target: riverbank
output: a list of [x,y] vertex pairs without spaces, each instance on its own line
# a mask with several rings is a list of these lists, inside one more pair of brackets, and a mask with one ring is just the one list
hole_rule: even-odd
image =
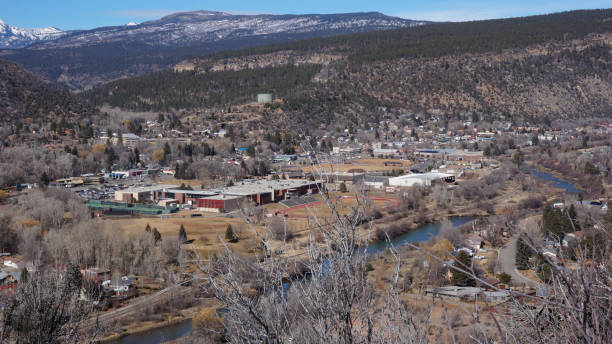
[[[486,216],[497,213],[501,210],[514,212],[521,207],[521,200],[531,197],[535,194],[550,195],[553,191],[550,185],[541,188],[534,192],[523,191],[519,188],[520,184],[513,180],[508,180],[497,196],[486,200],[478,200],[462,203],[460,198],[452,198],[446,206],[437,206],[432,199],[428,201],[420,211],[401,209],[391,209],[385,205],[378,205],[383,213],[381,218],[365,224],[359,230],[359,234],[364,236],[362,246],[367,248],[367,254],[375,254],[385,252],[389,244],[399,246],[407,242],[423,242],[438,234],[442,225],[441,221],[449,219],[454,227],[459,227],[466,224],[480,216]],[[169,316],[162,321],[156,322],[144,322],[127,327],[113,337],[104,338],[106,343],[119,344],[134,344],[167,342],[173,338],[181,338],[191,333],[191,326],[190,319],[205,306],[201,305],[191,308],[191,316],[182,310],[178,316]],[[303,253],[305,246],[300,245],[301,241],[307,238],[308,226],[300,231],[296,231],[298,235],[291,243],[293,250],[282,252],[289,257],[296,257]],[[391,241],[379,240],[375,234],[377,230],[383,230],[396,223],[402,230],[389,233]],[[482,207],[483,202],[494,204],[493,212]],[[171,338],[165,335],[169,333],[181,336]]]
[[572,189],[581,193],[585,191],[580,189],[579,190],[580,179],[572,176],[565,175],[560,172],[542,165],[530,163],[526,165],[530,171],[534,171],[540,174],[548,174],[553,178],[548,178],[545,176],[537,175],[535,176],[539,178],[548,182],[557,183],[561,183],[571,185],[573,185],[573,187],[569,189],[563,186],[553,186],[553,188],[565,190],[565,192],[574,193]]
[[[126,326],[122,326],[117,332],[108,335],[99,340],[98,343],[112,344],[146,343],[142,341],[134,341],[129,338],[133,336],[140,337],[145,337],[140,335],[145,335],[157,332],[164,332],[163,330],[175,327],[188,321],[190,322],[205,306],[203,303],[186,309],[181,310],[176,314],[167,314],[163,321],[151,321],[133,322]],[[163,334],[158,337],[163,340]],[[156,343],[160,343],[163,341],[159,341]]]
[[422,222],[421,221],[417,222],[419,219],[412,216],[401,218],[393,222],[377,221],[372,224],[375,226],[374,234],[365,245],[370,245],[385,242],[386,238],[378,238],[376,233],[379,229],[384,231],[383,225],[391,228],[395,223],[402,226],[390,231],[386,231],[386,235],[391,240],[410,233],[423,227],[443,221],[450,218],[474,218],[488,215],[486,212],[473,209],[459,212],[439,212],[433,211],[425,215],[426,221]]

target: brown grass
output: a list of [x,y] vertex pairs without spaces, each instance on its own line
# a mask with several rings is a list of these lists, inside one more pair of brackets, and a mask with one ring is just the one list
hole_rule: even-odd
[[[398,159],[388,159],[369,158],[365,159],[361,159],[353,160],[349,163],[341,164],[324,164],[313,166],[302,167],[303,172],[319,171],[323,170],[328,171],[333,171],[346,172],[352,169],[362,169],[369,172],[378,171],[390,171],[396,169],[404,169],[406,172],[412,164],[411,162]],[[402,163],[402,166],[385,166],[384,163],[389,161]]]
[[[214,216],[189,217],[189,212],[182,212],[170,218],[135,218],[129,217],[118,219],[105,219],[105,224],[107,228],[117,228],[126,235],[142,232],[148,223],[153,228],[157,228],[163,238],[169,236],[177,236],[181,225],[185,227],[188,238],[194,240],[193,244],[188,245],[188,248],[197,250],[200,255],[205,256],[217,250],[221,247],[221,242],[219,238],[224,239],[227,225],[231,224],[235,233],[240,234],[242,230],[244,236],[251,236],[251,233],[245,229],[245,224],[243,220],[239,218],[230,218]],[[240,252],[247,252],[246,241],[240,240],[237,244],[229,244]]]

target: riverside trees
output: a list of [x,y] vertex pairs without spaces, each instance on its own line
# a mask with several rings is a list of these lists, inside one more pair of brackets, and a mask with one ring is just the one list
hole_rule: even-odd
[[[324,224],[317,221],[316,226],[325,245],[318,244],[312,234],[308,244],[307,253],[290,259],[281,258],[270,249],[276,231],[268,226],[264,234],[257,234],[263,249],[256,252],[256,260],[233,253],[228,246],[208,263],[199,265],[206,276],[205,285],[223,304],[225,332],[228,341],[236,343],[284,343],[289,341],[306,342],[311,341],[345,343],[380,342],[427,343],[426,313],[418,316],[399,297],[399,268],[385,291],[377,292],[367,278],[366,255],[358,247],[358,226],[363,223],[365,213],[362,204],[358,204],[347,213],[340,212],[327,193],[323,192],[328,206],[332,213],[333,222]],[[283,249],[291,245],[283,235]],[[396,256],[397,269],[400,261]],[[287,277],[291,277],[292,282],[287,282]]]
[[[252,231],[261,243],[254,259],[232,252],[229,245],[219,254],[200,264],[204,277],[203,289],[212,293],[223,305],[223,328],[209,329],[233,343],[283,343],[289,341],[299,343],[329,342],[340,343],[417,343],[430,341],[428,335],[435,326],[430,321],[430,308],[421,308],[414,306],[425,301],[419,294],[401,294],[406,291],[399,284],[402,259],[391,246],[384,259],[391,259],[392,278],[386,278],[383,286],[374,286],[367,276],[368,258],[358,246],[360,233],[369,231],[373,221],[368,221],[366,205],[358,203],[347,212],[340,212],[333,201],[335,195],[323,191],[333,221],[324,223],[315,218],[316,233],[310,233],[305,254],[284,256],[283,251],[291,249],[292,243],[273,233],[269,223],[264,232]],[[602,244],[596,250],[585,244],[578,248],[576,269],[561,268],[544,256],[541,241],[529,236],[542,232],[528,233],[519,241],[539,258],[540,271],[546,271],[545,281],[541,286],[549,295],[539,298],[517,291],[508,292],[509,301],[501,305],[508,315],[501,318],[488,312],[480,303],[471,304],[469,313],[474,319],[473,331],[460,342],[549,343],[585,342],[590,343],[606,343],[612,335],[608,313],[611,275],[609,270],[612,236],[607,228],[596,221],[588,221]],[[481,277],[465,252],[459,253],[454,264],[445,264],[449,257],[441,257],[434,251],[408,244],[414,250],[431,259],[440,269],[444,266],[450,269],[456,284],[490,288],[501,291]],[[498,331],[493,335],[481,320],[485,313],[494,319],[489,328]],[[449,338],[455,338],[453,326],[449,325]],[[478,300],[490,305],[479,294]]]

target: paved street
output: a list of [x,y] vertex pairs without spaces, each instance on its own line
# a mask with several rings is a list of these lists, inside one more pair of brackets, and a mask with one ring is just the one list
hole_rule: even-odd
[[533,288],[537,288],[538,283],[532,280],[525,277],[516,269],[515,262],[515,254],[518,236],[516,236],[512,238],[511,237],[510,241],[499,250],[499,257],[498,257],[500,266],[498,273],[504,272],[509,274],[512,278],[512,281],[519,284],[525,284]]

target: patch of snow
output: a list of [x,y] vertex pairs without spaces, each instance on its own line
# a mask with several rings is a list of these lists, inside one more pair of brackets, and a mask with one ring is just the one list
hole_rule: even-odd
[[22,28],[6,24],[0,20],[0,47],[9,48],[21,48],[40,41],[44,41],[56,39],[65,35],[66,33],[56,28],[51,27],[43,28]]

